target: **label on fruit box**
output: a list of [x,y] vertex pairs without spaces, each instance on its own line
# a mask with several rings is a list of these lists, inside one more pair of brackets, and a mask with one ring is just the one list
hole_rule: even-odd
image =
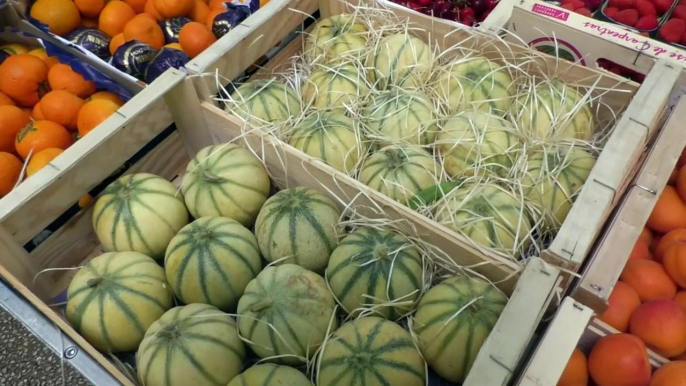
[[554,18],[563,21],[567,21],[569,17],[570,13],[565,11],[537,3],[532,7],[532,12]]

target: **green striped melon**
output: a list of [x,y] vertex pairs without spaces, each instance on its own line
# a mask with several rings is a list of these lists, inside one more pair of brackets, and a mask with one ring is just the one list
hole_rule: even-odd
[[429,77],[434,58],[430,47],[419,39],[405,32],[387,36],[381,39],[374,49],[367,55],[366,66],[370,83],[380,90],[384,90],[390,85],[396,85],[408,89],[415,89],[425,85]]
[[202,149],[188,165],[181,186],[187,207],[194,218],[209,216],[218,216],[231,218],[246,226],[252,225],[260,209],[267,199],[270,189],[271,182],[263,163],[250,151],[236,144],[212,145]]
[[239,86],[231,95],[230,100],[226,102],[225,110],[237,116],[252,125],[258,126],[283,123],[295,116],[300,116],[302,109],[301,104],[296,92],[289,86],[275,79],[260,79],[249,81]]
[[144,337],[146,330],[172,306],[172,295],[166,284],[164,271],[153,259],[138,252],[127,251],[125,252],[108,252],[96,257],[88,262],[80,269],[72,280],[67,291],[67,299],[66,316],[71,325],[90,343],[100,351],[108,353],[126,352],[136,350]]
[[399,88],[394,88],[379,93],[365,109],[363,115],[370,133],[370,137],[378,139],[381,146],[385,146],[401,142],[417,145],[425,145],[433,143],[437,132],[436,119],[433,106],[427,97],[419,91],[406,90]]
[[359,71],[355,65],[349,63],[346,63],[334,66],[316,66],[317,69],[305,80],[302,88],[303,102],[307,105],[320,109],[339,110],[344,110],[357,103],[359,98],[369,93],[369,87],[363,73]]
[[275,357],[277,362],[294,365],[302,363],[304,359],[312,357],[324,340],[328,332],[336,330],[337,322],[335,315],[335,301],[322,277],[293,263],[266,267],[254,280],[249,283],[243,296],[238,302],[238,325],[241,336],[248,341],[251,348],[261,358]]
[[301,372],[291,367],[266,363],[253,366],[232,380],[227,386],[313,386],[312,382]]
[[312,33],[307,36],[305,43],[305,52],[308,63],[336,63],[348,59],[359,59],[363,53],[367,42],[366,36],[368,32],[364,23],[354,15],[346,14],[332,16],[318,22]]
[[[405,236],[376,228],[361,228],[346,236],[332,254],[325,275],[332,292],[345,311],[356,316],[362,310],[372,309],[377,313],[386,318],[396,319],[412,311],[423,287],[423,263],[421,253]],[[378,306],[385,303],[383,307]]]
[[189,219],[183,196],[172,183],[156,175],[145,173],[124,175],[106,187],[98,199],[94,207],[92,221],[94,230],[105,251],[136,251],[156,259],[162,258],[169,243],[179,230],[188,223]]
[[290,133],[289,144],[311,156],[318,158],[327,164],[342,172],[349,173],[353,171],[362,157],[366,152],[367,148],[366,141],[356,122],[342,113],[323,111],[325,112],[315,112],[309,115],[297,124]]
[[234,311],[238,301],[249,281],[253,279],[262,269],[261,255],[254,235],[246,228],[235,220],[222,217],[202,217],[183,228],[171,241],[165,257],[165,273],[169,284],[176,297],[184,304],[199,303],[209,304],[225,311]]
[[343,233],[339,221],[341,212],[332,200],[318,191],[310,188],[297,187],[280,191],[267,200],[256,221],[255,232],[262,255],[269,262],[280,262],[297,264],[307,269],[317,272],[323,271],[327,265],[331,254],[338,244],[338,235]]
[[456,113],[467,110],[476,110],[495,115],[502,116],[507,112],[513,101],[516,90],[513,80],[506,68],[482,56],[473,56],[466,58],[461,58],[447,65],[440,70],[437,82],[439,96],[447,106],[447,110],[451,113]]
[[536,85],[533,90],[528,90],[511,105],[510,112],[512,119],[518,123],[518,128],[533,138],[541,140],[558,140],[571,139],[590,140],[594,132],[594,116],[589,103],[578,91],[559,80],[553,80]]
[[474,362],[479,351],[496,324],[508,300],[495,286],[481,279],[466,277],[453,277],[442,282],[429,290],[421,299],[416,312],[412,318],[412,328],[417,338],[419,349],[430,367],[444,379],[457,383],[464,382]]
[[578,147],[558,146],[546,148],[529,157],[522,180],[525,197],[543,212],[547,225],[553,227],[559,227],[564,221],[572,207],[573,203],[590,174],[596,160],[592,154]]
[[438,222],[467,237],[477,244],[503,254],[517,258],[529,247],[532,226],[523,200],[494,183],[483,182],[481,183],[467,184],[452,191],[438,201],[436,207],[434,217]]
[[501,177],[506,177],[510,172],[514,164],[522,152],[522,145],[517,131],[509,121],[488,113],[473,111],[465,111],[449,118],[444,122],[436,140],[436,147],[443,161],[443,167],[450,177],[467,177],[475,175],[483,176],[492,173]]
[[355,386],[359,385],[374,386],[424,386],[426,381],[425,363],[410,334],[396,323],[374,316],[360,318],[345,324],[329,338],[323,348],[318,366],[319,371],[317,386]]
[[191,304],[177,307],[168,311],[148,329],[136,355],[136,360],[138,379],[141,385],[150,386],[225,386],[241,372],[246,354],[244,343],[239,336],[235,320],[229,315],[210,305],[202,304]]
[[420,191],[434,185],[442,180],[442,172],[441,167],[429,153],[420,147],[412,145],[391,146],[383,148],[366,159],[362,165],[359,176],[360,181],[371,188],[378,191],[399,202],[404,204]]

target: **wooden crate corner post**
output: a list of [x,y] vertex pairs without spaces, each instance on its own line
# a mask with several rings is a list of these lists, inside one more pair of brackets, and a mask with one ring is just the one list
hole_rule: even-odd
[[533,257],[527,264],[505,308],[492,331],[479,352],[467,378],[462,386],[495,386],[508,384],[545,312],[556,293],[560,280],[560,270],[548,264],[538,257]]

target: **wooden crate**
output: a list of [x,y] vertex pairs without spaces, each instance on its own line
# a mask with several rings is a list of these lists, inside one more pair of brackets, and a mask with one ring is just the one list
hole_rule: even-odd
[[[246,135],[235,125],[235,118],[212,105],[198,99],[190,79],[178,71],[170,70],[161,76],[166,89],[157,91],[164,97],[158,101],[168,105],[166,109],[146,113],[147,120],[167,119],[166,113],[172,110],[177,130],[172,131],[154,148],[128,169],[125,173],[146,172],[153,173],[178,183],[190,159],[204,146],[216,143],[233,142],[253,148],[259,144],[262,148],[261,156],[275,184],[280,187],[308,186],[324,192],[332,192],[335,181],[323,165],[295,150],[258,133]],[[21,247],[16,234],[8,232],[10,222],[0,222],[0,245],[9,252],[0,256],[0,275],[33,303],[125,385],[132,385],[131,381],[73,330],[62,318],[58,310],[49,306],[54,298],[64,292],[75,271],[63,269],[73,267],[103,252],[91,226],[93,203],[72,218],[34,250],[29,253]],[[522,273],[522,279],[510,293],[510,300],[494,330],[477,357],[474,368],[464,385],[473,386],[488,384],[505,384],[519,361],[543,313],[556,293],[560,278],[560,271],[537,258],[532,258]],[[116,143],[101,143],[75,165],[76,170],[52,185],[54,193],[62,198],[77,198],[90,188],[79,178],[85,176],[89,180],[106,180],[110,175],[110,167],[113,163],[109,156]],[[147,126],[137,125],[140,135],[131,135],[131,142],[138,142],[139,147],[148,143],[141,133],[154,131]],[[33,219],[24,218],[23,226],[37,230],[42,229],[40,225],[33,225]],[[365,203],[352,202],[355,210],[364,209]],[[348,202],[336,197],[341,206],[347,206]],[[401,220],[412,223],[413,218]]]
[[[525,366],[514,382],[512,386],[549,386],[557,384],[574,349],[578,347],[584,354],[588,355],[594,344],[601,338],[608,335],[619,333],[620,332],[593,316],[593,310],[576,301],[572,298],[566,297],[543,335],[533,353]],[[650,362],[654,369],[664,365],[668,360],[649,350]]]
[[[569,62],[542,55],[540,61],[530,69],[540,74],[555,72],[564,80],[575,80],[577,84],[589,85],[593,76],[601,76],[602,89],[610,89],[619,85],[635,93],[629,107],[617,122],[614,132],[604,149],[562,228],[550,247],[541,254],[542,258],[569,271],[578,271],[592,244],[634,173],[640,157],[648,142],[659,126],[673,86],[680,72],[669,63],[661,62],[655,65],[643,87],[615,76],[573,64]],[[409,208],[397,205],[390,199],[379,193],[368,189],[357,181],[325,165],[328,172],[334,174],[340,188],[338,194],[351,198],[363,191],[376,202],[378,207],[389,208],[384,214],[394,218],[416,217],[417,232],[428,237],[439,248],[456,247],[453,257],[459,264],[472,267],[503,287],[511,289],[521,268],[518,264],[499,256],[484,253],[471,246],[465,239],[453,231],[413,212]],[[422,38],[426,40],[428,35],[445,47],[471,37],[468,43],[477,47],[488,47],[485,55],[498,59],[497,49],[512,53],[513,57],[528,52],[526,48],[504,42],[487,34],[466,28],[455,29],[453,23],[429,17],[401,7],[392,7],[394,13],[426,28],[428,32]],[[271,77],[273,73],[288,67],[292,57],[303,50],[305,34],[302,34],[252,77],[255,78]],[[332,0],[320,2],[320,12],[323,16],[350,12],[350,3]],[[631,96],[611,93],[605,101],[618,113],[623,111],[621,104],[628,101]],[[199,91],[201,99],[212,100],[212,95]],[[364,4],[370,7],[380,5],[371,1]],[[236,120],[235,125],[242,126],[242,122]]]
[[663,129],[657,137],[640,170],[623,198],[621,203],[590,257],[588,263],[580,279],[571,292],[572,297],[600,313],[606,309],[608,299],[650,214],[665,187],[678,159],[686,145],[686,136],[683,129],[683,123],[686,118],[686,99],[680,98]]

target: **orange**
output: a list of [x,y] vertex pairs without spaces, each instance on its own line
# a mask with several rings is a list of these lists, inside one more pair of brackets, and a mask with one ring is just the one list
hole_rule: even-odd
[[45,118],[40,107],[40,102],[35,105],[34,106],[32,111],[31,118],[33,118],[33,120],[45,120]]
[[87,100],[88,101],[99,99],[102,99],[111,101],[115,103],[119,106],[123,106],[124,102],[119,95],[113,93],[108,91],[99,91],[89,97]]
[[85,195],[81,197],[81,198],[78,202],[78,204],[80,208],[84,208],[86,206],[92,201],[93,197],[89,194],[85,194]]
[[619,281],[615,285],[608,299],[609,307],[598,318],[621,332],[626,332],[629,326],[629,322],[632,314],[642,303],[636,291],[626,283]]
[[650,380],[650,386],[686,386],[686,361],[674,361],[666,364],[657,369]]
[[125,2],[116,0],[108,2],[100,14],[98,28],[109,36],[113,37],[123,32],[125,25],[136,16],[136,14],[132,7]]
[[48,148],[33,154],[27,166],[26,172],[26,176],[29,177],[37,172],[50,163],[54,159],[59,155],[65,151],[63,149],[55,148]]
[[127,23],[123,33],[125,41],[137,40],[148,44],[156,50],[160,50],[165,45],[165,38],[161,27],[157,23],[155,19],[150,15],[143,13],[136,16]]
[[656,246],[654,254],[655,260],[662,263],[663,256],[666,250],[672,245],[678,242],[686,242],[686,228],[679,228],[671,231],[664,235],[659,241]]
[[72,69],[69,65],[60,63],[53,66],[50,70],[48,76],[49,85],[52,90],[63,90],[71,93],[81,98],[86,98],[96,91],[96,84],[92,81],[86,81],[82,75],[72,70]]
[[633,313],[631,317],[629,330],[631,334],[638,337],[645,343],[648,348],[652,349],[664,357],[669,358],[683,354],[686,350],[686,314],[679,304],[673,300],[669,299],[661,299],[647,302],[643,304]]
[[186,16],[190,13],[194,6],[194,0],[153,0],[154,8],[158,11],[160,15],[166,19],[182,16]]
[[197,22],[191,22],[184,25],[179,32],[179,42],[184,52],[191,58],[195,57],[217,40],[215,36],[207,26]]
[[82,23],[80,24],[84,27],[97,29],[98,27],[98,20],[96,19],[86,18],[82,18]]
[[663,265],[666,271],[673,281],[681,288],[686,288],[686,242],[677,242],[670,245],[663,254]]
[[23,166],[23,164],[15,155],[4,152],[0,152],[0,198],[6,195],[13,189],[20,177]]
[[34,49],[27,54],[33,55],[40,58],[41,59],[47,64],[49,68],[53,66],[55,64],[59,63],[59,60],[55,57],[49,57],[46,51],[43,47],[38,49]]
[[143,13],[145,8],[146,0],[124,0],[128,5],[132,7],[137,14]]
[[651,254],[649,250],[649,245],[642,240],[638,239],[630,255],[629,259],[645,259],[652,260]]
[[166,45],[162,48],[167,48],[174,49],[178,50],[183,51],[183,50],[180,44],[178,43],[170,43]]
[[212,29],[214,20],[216,16],[225,12],[224,10],[210,9],[206,17],[205,24],[211,31]]
[[97,99],[88,102],[83,106],[78,115],[77,122],[77,126],[80,137],[83,137],[116,112],[119,107],[117,104],[111,101],[103,99]]
[[18,54],[7,58],[0,66],[0,91],[2,91],[20,105],[26,107],[33,107],[45,93],[49,91],[48,81],[47,83],[48,68],[47,64],[42,60],[34,55],[24,54]]
[[631,286],[635,290],[642,302],[661,299],[672,299],[676,292],[677,288],[675,283],[669,276],[661,264],[651,260],[629,260],[621,273],[620,280]]
[[209,14],[210,10],[209,6],[202,0],[195,0],[194,5],[189,15],[189,16],[193,21],[201,23],[205,23],[207,19],[207,15]]
[[123,44],[125,43],[124,33],[120,33],[111,38],[110,42],[109,49],[111,55],[114,55],[119,47]]
[[68,131],[60,124],[46,120],[33,121],[26,126],[17,134],[15,142],[15,148],[18,154],[25,160],[33,149],[34,154],[42,150],[50,148],[56,148],[65,149],[70,146],[72,142],[72,138]]
[[30,12],[30,16],[47,25],[50,31],[58,35],[63,36],[67,35],[81,25],[81,18],[78,7],[72,0],[38,0],[32,6]]
[[11,98],[4,93],[0,91],[0,106],[9,105],[15,106],[16,104]]
[[40,103],[40,110],[45,119],[58,123],[71,131],[76,131],[77,127],[77,118],[80,110],[86,102],[77,96],[63,90],[54,90],[46,94]]
[[592,349],[588,358],[589,375],[598,386],[646,386],[650,380],[651,370],[646,345],[638,338],[629,334],[620,333],[602,337],[597,341]]
[[665,233],[678,228],[686,228],[686,206],[679,196],[677,189],[669,185],[667,185],[660,196],[647,222],[648,227],[657,232]]
[[564,370],[562,375],[557,384],[557,386],[578,386],[587,385],[588,381],[588,371],[587,358],[579,348],[575,348]]
[[226,2],[230,2],[230,0],[210,0],[208,5],[210,9],[215,10],[220,10],[224,13],[226,11],[223,4]]
[[155,8],[153,2],[153,0],[147,0],[145,5],[144,12],[152,16],[158,21],[162,21],[165,19]]
[[29,53],[29,48],[22,44],[16,43],[8,43],[10,44],[5,44],[1,46],[0,47],[0,51],[4,51],[6,53],[10,55],[25,54]]
[[76,6],[80,12],[82,16],[89,18],[94,18],[98,16],[105,6],[105,0],[73,0]]
[[14,141],[17,133],[31,121],[30,116],[21,109],[15,106],[7,105],[3,106],[0,106],[0,152],[14,153]]

